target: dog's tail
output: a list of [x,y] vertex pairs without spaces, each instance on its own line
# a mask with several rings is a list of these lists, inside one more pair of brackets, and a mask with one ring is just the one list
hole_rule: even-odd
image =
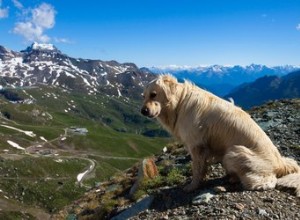
[[282,157],[283,166],[277,169],[276,172],[278,177],[280,177],[277,181],[277,182],[276,186],[279,187],[291,188],[295,189],[296,195],[298,197],[300,197],[300,168],[296,161],[292,159],[284,157]]

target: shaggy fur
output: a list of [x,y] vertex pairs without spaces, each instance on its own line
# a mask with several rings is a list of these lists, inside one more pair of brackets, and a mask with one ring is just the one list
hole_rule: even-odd
[[192,158],[192,171],[193,175],[192,182],[183,189],[186,191],[192,191],[198,188],[206,174],[208,165],[213,162],[221,162],[226,171],[232,178],[240,181],[245,189],[252,190],[263,190],[272,189],[277,185],[295,188],[297,196],[300,196],[300,168],[294,160],[281,156],[279,152],[270,139],[260,127],[253,121],[249,115],[240,108],[236,107],[233,103],[226,101],[196,86],[189,82],[180,83],[173,77],[169,75],[162,75],[148,85],[144,92],[144,102],[141,110],[142,114],[151,118],[156,118],[171,134],[184,143],[187,150]]

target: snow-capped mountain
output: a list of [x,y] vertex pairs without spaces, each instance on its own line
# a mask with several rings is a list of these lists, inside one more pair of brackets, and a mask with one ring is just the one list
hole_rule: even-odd
[[204,66],[195,67],[183,66],[177,66],[175,65],[163,67],[152,67],[148,69],[155,73],[169,73],[174,75],[179,78],[183,79],[187,79],[212,91],[221,96],[225,95],[235,87],[243,83],[251,82],[263,76],[267,75],[271,75],[282,76],[289,73],[294,71],[300,68],[299,66],[294,66],[290,65],[269,67],[265,65],[250,64],[252,65],[244,66],[237,65],[233,66],[224,66],[220,65]]
[[154,74],[148,71],[140,69],[133,63],[125,63],[121,64],[115,61],[107,61],[84,59],[78,59],[70,57],[59,50],[52,44],[42,44],[34,43],[26,49],[19,52],[13,51],[1,46],[0,47],[0,77],[1,75],[0,85],[6,87],[16,87],[31,86],[39,84],[44,84],[62,87],[62,88],[86,92],[90,94],[95,94],[99,92],[104,92],[110,95],[132,97],[139,96],[145,84],[154,78]]

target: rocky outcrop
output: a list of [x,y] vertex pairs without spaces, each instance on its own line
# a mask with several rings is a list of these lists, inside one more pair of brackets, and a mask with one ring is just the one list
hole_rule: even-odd
[[[123,215],[127,218],[136,220],[141,219],[300,219],[300,200],[290,191],[275,190],[265,191],[244,191],[240,184],[233,184],[229,182],[220,164],[212,165],[210,174],[201,188],[191,193],[185,193],[181,187],[190,179],[191,173],[189,156],[181,145],[177,144],[167,145],[163,152],[156,156],[154,160],[160,174],[149,181],[141,181],[138,188],[135,192],[134,200],[128,194],[138,175],[138,165],[126,171],[122,175],[113,178],[109,181],[102,184],[97,188],[86,194],[86,196],[55,215],[54,219],[70,217],[76,217],[86,219],[108,219]],[[271,138],[282,154],[293,158],[300,162],[300,99],[271,102],[251,110],[250,113]],[[139,203],[145,204],[143,212]],[[129,212],[137,208],[138,212]]]

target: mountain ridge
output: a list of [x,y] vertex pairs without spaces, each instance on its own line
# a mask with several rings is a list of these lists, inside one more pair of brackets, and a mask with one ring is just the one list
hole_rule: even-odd
[[90,94],[94,94],[98,92],[103,92],[109,95],[138,98],[146,83],[154,79],[155,75],[149,71],[138,68],[134,63],[119,63],[116,61],[107,61],[76,58],[70,57],[63,53],[52,44],[39,44],[35,43],[20,52],[13,51],[0,45],[0,75],[2,78],[0,85],[7,87],[18,87],[35,85],[39,83],[57,86],[67,89],[75,90],[85,92]]
[[257,79],[253,82],[249,83],[245,83],[236,88],[230,93],[224,97],[226,99],[233,98],[236,104],[241,106],[246,109],[254,106],[263,104],[265,102],[272,100],[288,98],[300,98],[300,71],[296,71],[283,76],[265,76]]

